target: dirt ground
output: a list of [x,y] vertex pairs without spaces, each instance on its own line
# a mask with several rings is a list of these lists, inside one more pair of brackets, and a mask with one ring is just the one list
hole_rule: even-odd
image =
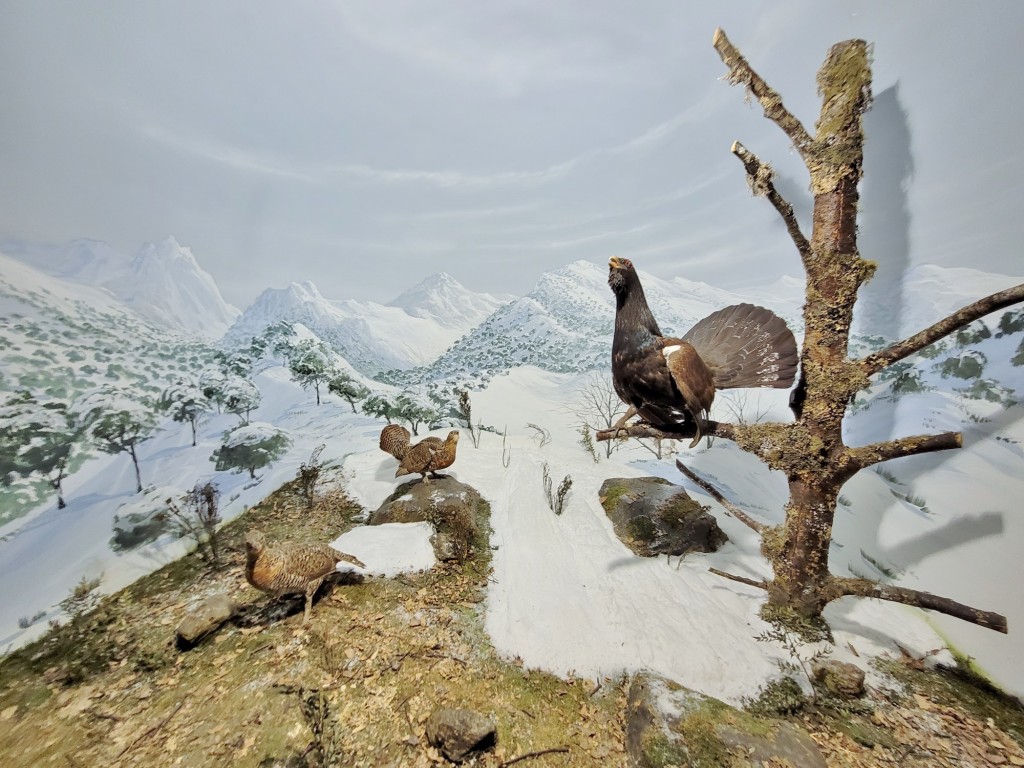
[[[428,766],[447,762],[425,739],[425,721],[439,707],[467,707],[491,716],[497,725],[497,746],[468,763],[477,766],[626,766],[624,708],[627,680],[563,680],[497,656],[483,631],[483,600],[490,571],[487,551],[465,566],[443,565],[430,572],[332,586],[316,603],[309,626],[302,626],[302,599],[276,604],[244,582],[242,541],[246,527],[263,529],[269,540],[329,541],[351,526],[361,513],[338,488],[322,494],[312,511],[288,484],[221,531],[228,565],[215,573],[192,555],[143,579],[38,642],[7,657],[0,666],[0,748],[5,766],[320,766]],[[1024,712],[1014,703],[949,677],[914,669],[914,660],[892,662],[903,689],[898,693],[874,691],[852,711],[810,708],[792,717],[811,733],[831,766],[1024,766]],[[226,592],[242,607],[238,618],[192,650],[178,651],[173,635],[188,607],[217,592]]]

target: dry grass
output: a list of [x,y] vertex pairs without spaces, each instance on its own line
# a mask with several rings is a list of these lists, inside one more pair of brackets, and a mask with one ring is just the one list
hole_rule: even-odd
[[[482,631],[482,603],[489,567],[485,561],[438,568],[431,572],[334,587],[315,604],[310,626],[301,627],[301,599],[267,611],[267,599],[244,582],[242,538],[245,527],[258,526],[271,538],[330,541],[350,526],[357,509],[339,492],[325,493],[311,513],[289,485],[222,530],[229,567],[219,573],[205,572],[196,558],[187,558],[143,579],[102,604],[99,609],[7,658],[0,669],[0,748],[7,766],[143,765],[148,766],[314,766],[328,763],[349,766],[424,766],[443,761],[424,738],[424,721],[437,707],[472,707],[492,716],[498,724],[498,749],[478,759],[477,765],[494,767],[526,753],[558,747],[570,749],[516,763],[529,766],[624,766],[621,686],[609,683],[593,696],[594,681],[564,681],[497,658]],[[215,592],[226,592],[243,607],[242,618],[189,652],[173,649],[174,630],[188,606]],[[310,695],[327,706],[315,737],[300,705]]]

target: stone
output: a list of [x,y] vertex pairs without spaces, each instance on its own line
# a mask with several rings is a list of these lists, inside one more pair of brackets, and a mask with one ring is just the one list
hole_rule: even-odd
[[786,721],[758,718],[715,699],[681,686],[673,681],[650,673],[641,673],[634,678],[628,692],[626,718],[626,748],[632,765],[642,768],[655,768],[727,765],[737,768],[759,768],[764,765],[785,765],[794,768],[826,768],[826,762],[816,744],[804,730]]
[[682,487],[657,477],[610,478],[603,483],[598,495],[619,539],[638,556],[653,557],[661,554],[680,555],[693,551],[704,552],[716,551],[729,540],[708,510],[690,497]]
[[851,663],[829,659],[815,662],[812,667],[812,673],[814,681],[822,686],[827,691],[837,697],[850,699],[862,696],[865,691],[865,671]]
[[446,708],[435,711],[427,720],[425,726],[428,743],[436,748],[448,759],[454,762],[462,762],[472,757],[474,753],[482,752],[494,748],[497,743],[497,727],[492,719],[476,711],[458,708]]
[[370,517],[368,525],[429,521],[436,530],[430,541],[439,562],[464,562],[473,557],[480,546],[488,546],[484,538],[489,527],[485,514],[486,504],[475,489],[450,477],[444,477],[427,483],[417,480],[399,486]]
[[219,593],[206,598],[197,606],[191,609],[180,623],[176,631],[176,645],[181,650],[188,650],[196,645],[234,616],[237,607],[227,594]]

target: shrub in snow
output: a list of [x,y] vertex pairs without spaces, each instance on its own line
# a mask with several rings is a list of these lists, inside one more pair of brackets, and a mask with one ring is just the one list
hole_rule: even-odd
[[112,548],[116,550],[131,549],[152,541],[173,528],[169,516],[168,501],[179,495],[179,490],[171,486],[158,486],[147,489],[139,496],[121,505],[114,516],[112,527],[114,534],[110,542]]
[[182,378],[164,390],[157,405],[162,410],[170,413],[174,421],[181,423],[187,423],[191,426],[192,446],[196,446],[196,432],[198,424],[203,415],[211,410],[211,403],[204,395],[202,390],[196,382],[189,378]]
[[315,390],[317,406],[320,404],[320,387],[336,376],[338,372],[334,359],[335,355],[324,343],[306,339],[298,344],[291,353],[288,364],[292,376],[305,390],[312,386]]
[[255,479],[256,470],[267,466],[279,457],[290,444],[291,440],[285,431],[265,422],[254,422],[237,427],[226,434],[223,445],[213,453],[211,460],[215,461],[217,471],[233,470],[237,472],[248,471],[251,479]]
[[188,536],[195,541],[201,558],[212,568],[218,571],[221,567],[218,527],[222,519],[219,510],[220,492],[215,484],[209,483],[202,485],[197,483],[192,490],[182,496],[176,501],[172,498],[167,499],[166,507],[174,526],[182,536]]
[[151,436],[158,420],[149,401],[113,385],[104,385],[82,394],[74,403],[72,409],[77,415],[87,435],[102,451],[113,454],[123,452],[128,454],[132,460],[135,471],[137,493],[143,490],[136,449],[137,445]]
[[62,492],[62,485],[72,453],[77,449],[77,434],[72,421],[72,416],[66,403],[59,401],[39,402],[28,391],[9,397],[0,410],[0,472],[4,485],[9,485],[18,477],[37,473],[45,476],[57,495],[59,509],[66,506]]
[[225,380],[221,392],[221,397],[225,411],[237,415],[242,420],[243,424],[248,424],[251,411],[257,408],[260,404],[262,399],[259,390],[250,379],[234,376]]
[[972,350],[964,353],[958,357],[952,357],[945,360],[941,365],[939,371],[944,378],[952,377],[964,379],[978,378],[982,374],[987,358],[980,352]]
[[353,413],[356,413],[356,402],[364,399],[369,396],[370,390],[366,387],[355,380],[345,372],[337,372],[327,381],[328,389],[331,393],[344,399],[349,403]]

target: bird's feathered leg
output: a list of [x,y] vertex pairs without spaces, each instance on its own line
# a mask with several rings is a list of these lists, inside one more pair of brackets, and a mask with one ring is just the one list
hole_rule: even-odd
[[305,592],[305,607],[303,625],[308,625],[309,623],[313,598],[316,592],[322,584],[325,579],[321,578],[320,579],[310,582]]
[[618,439],[618,431],[622,430],[628,420],[637,414],[637,410],[634,406],[630,405],[624,415],[617,420],[611,428],[614,432],[612,439]]

